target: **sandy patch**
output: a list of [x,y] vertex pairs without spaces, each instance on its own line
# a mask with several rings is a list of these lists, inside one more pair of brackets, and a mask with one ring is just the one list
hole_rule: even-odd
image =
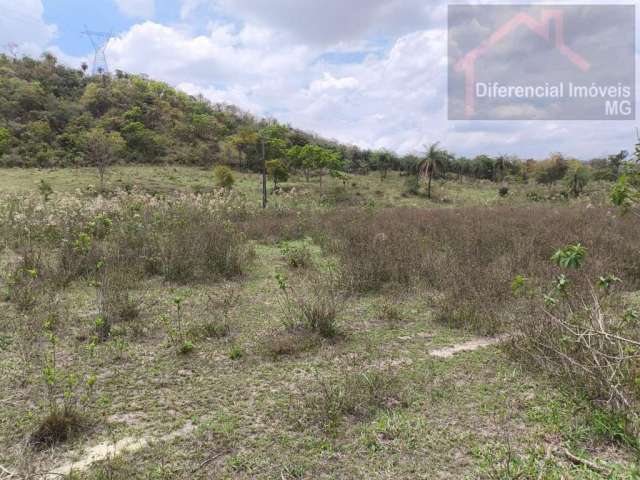
[[476,350],[498,344],[507,338],[504,336],[491,338],[479,338],[471,340],[470,341],[435,350],[429,352],[430,355],[440,358],[450,358],[459,353]]
[[58,479],[62,476],[66,476],[73,472],[79,472],[87,470],[92,464],[125,453],[132,453],[140,450],[155,442],[164,442],[188,435],[195,429],[195,425],[189,422],[181,429],[158,438],[147,436],[139,438],[127,437],[120,440],[115,443],[103,443],[84,450],[73,456],[81,456],[80,460],[68,462],[55,468],[43,477],[48,480]]

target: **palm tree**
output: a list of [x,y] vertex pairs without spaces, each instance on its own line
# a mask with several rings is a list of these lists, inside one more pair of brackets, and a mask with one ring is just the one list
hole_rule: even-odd
[[425,146],[426,150],[425,158],[418,164],[418,176],[424,179],[426,178],[428,183],[427,190],[427,197],[431,200],[432,182],[433,178],[436,172],[436,169],[442,166],[444,158],[444,152],[438,148],[440,142],[438,142]]

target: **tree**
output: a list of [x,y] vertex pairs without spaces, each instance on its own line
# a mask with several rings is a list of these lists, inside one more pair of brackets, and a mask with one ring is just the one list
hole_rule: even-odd
[[386,179],[389,170],[393,165],[393,156],[390,151],[385,150],[381,150],[374,153],[373,156],[374,165],[379,172],[380,173],[381,181]]
[[233,143],[244,158],[247,168],[249,165],[249,153],[253,151],[255,154],[259,140],[258,133],[253,128],[246,126],[248,127],[241,127],[237,133],[231,137],[231,142]]
[[81,105],[95,117],[100,117],[106,113],[114,102],[110,90],[96,83],[90,83],[86,88],[80,100]]
[[489,180],[494,180],[495,176],[496,166],[496,160],[489,156],[485,155],[479,155],[473,159],[473,172],[475,177],[480,179]]
[[223,165],[219,165],[215,167],[213,172],[216,185],[221,188],[228,189],[232,188],[235,182],[235,178],[232,170],[228,167]]
[[550,159],[541,162],[536,166],[537,170],[537,174],[536,179],[538,183],[548,185],[552,184],[564,178],[569,168],[569,164],[561,154],[552,154]]
[[288,150],[287,154],[293,166],[297,168],[301,168],[304,172],[307,181],[309,182],[310,172],[317,171],[320,177],[320,182],[322,185],[322,179],[325,171],[333,171],[342,169],[342,161],[339,153],[319,146],[314,144],[308,144],[303,147],[295,146]]
[[278,182],[285,182],[288,180],[289,174],[288,170],[285,164],[281,160],[275,159],[277,160],[271,160],[266,162],[266,167],[268,175],[272,178],[274,185],[274,192],[278,186]]
[[608,162],[614,179],[617,180],[621,172],[621,169],[625,161],[629,155],[629,152],[623,150],[615,155],[610,155],[608,158]]
[[116,162],[119,156],[124,151],[126,143],[120,134],[116,132],[107,132],[100,128],[93,128],[84,135],[84,150],[91,163],[97,168],[100,179],[100,190],[104,192],[104,176],[109,166]]
[[568,171],[565,177],[569,193],[575,198],[579,197],[590,180],[591,174],[590,169],[581,162],[576,160],[569,162],[569,166]]
[[636,155],[636,162],[629,161],[623,162],[622,168],[622,172],[611,193],[611,199],[614,204],[621,209],[623,213],[632,213],[640,218],[640,137],[635,149]]
[[5,128],[0,128],[0,155],[8,153],[11,145],[11,139],[12,137],[10,131]]
[[438,149],[439,142],[426,146],[426,153],[424,158],[420,163],[418,167],[418,177],[427,180],[427,197],[431,200],[432,194],[432,181],[436,173],[436,170],[444,164],[447,154],[445,151]]

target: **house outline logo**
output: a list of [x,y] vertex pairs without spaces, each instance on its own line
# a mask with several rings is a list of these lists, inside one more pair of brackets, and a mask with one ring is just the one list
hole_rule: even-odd
[[469,118],[475,115],[475,99],[474,88],[476,76],[476,61],[483,56],[494,46],[500,42],[511,33],[523,25],[540,37],[551,44],[551,22],[555,23],[555,48],[581,71],[586,72],[592,67],[583,57],[566,45],[564,35],[564,11],[544,8],[541,12],[541,19],[537,20],[527,13],[522,12],[517,14],[490,35],[491,36],[477,47],[470,51],[455,64],[455,72],[464,73],[465,79],[465,116]]

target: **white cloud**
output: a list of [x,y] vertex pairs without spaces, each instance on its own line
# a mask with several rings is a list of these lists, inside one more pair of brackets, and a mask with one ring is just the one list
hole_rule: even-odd
[[155,0],[115,0],[118,9],[125,15],[132,18],[152,18],[155,13]]
[[311,92],[319,92],[333,89],[342,90],[350,90],[355,89],[359,86],[359,82],[356,78],[352,77],[335,78],[331,73],[325,72],[323,78],[319,80],[315,80],[311,83],[310,88]]
[[202,5],[207,4],[209,0],[181,0],[181,8],[180,15],[182,20],[186,19]]
[[[212,101],[231,103],[258,115],[274,116],[284,122],[330,137],[369,148],[390,148],[403,153],[422,149],[423,144],[440,140],[446,148],[464,155],[510,153],[538,158],[553,150],[587,158],[631,147],[635,140],[633,122],[449,122],[446,117],[447,75],[444,5],[431,6],[422,0],[352,0],[347,8],[342,0],[181,0],[183,23],[168,25],[148,21],[135,25],[110,42],[108,52],[110,68],[146,74],[169,83],[190,94],[201,94]],[[12,41],[19,44],[19,53],[37,56],[45,49],[54,52],[66,64],[76,68],[86,58],[69,56],[55,45],[56,27],[43,21],[42,0],[0,0],[0,46]],[[154,2],[149,0],[115,0],[126,15],[153,16]],[[203,34],[193,34],[193,25],[206,26],[204,13],[216,10],[224,15],[213,15]]]
[[247,111],[256,115],[264,115],[265,113],[262,106],[253,99],[251,90],[237,87],[231,87],[227,89],[217,89],[214,87],[202,87],[189,82],[184,82],[177,85],[178,89],[190,95],[201,95],[213,103],[224,103],[237,106],[243,110]]
[[202,5],[209,5],[219,12],[236,18],[290,34],[296,41],[314,45],[336,45],[360,41],[365,34],[382,35],[396,35],[429,28],[437,21],[445,21],[446,7],[445,3],[434,3],[422,0],[349,0],[348,4],[343,0],[182,0],[183,19]]
[[445,29],[423,30],[399,36],[385,52],[367,55],[360,63],[338,64],[317,60],[334,49],[294,42],[286,33],[247,22],[240,27],[229,23],[211,23],[206,34],[195,36],[178,28],[145,21],[110,42],[109,52],[111,68],[144,73],[173,84],[189,94],[201,94],[212,101],[234,104],[257,115],[272,116],[298,127],[314,131],[325,136],[369,148],[392,148],[402,153],[421,150],[426,143],[440,140],[447,149],[464,155],[511,153],[527,157],[541,157],[552,151],[561,151],[586,158],[631,146],[633,129],[616,122],[598,124],[577,122],[550,125],[545,122],[449,122],[446,117],[447,67]]
[[18,3],[14,0],[0,0],[0,44],[2,48],[11,43],[17,45],[17,52],[22,55],[38,56],[55,36],[57,32],[56,26],[47,24],[43,18],[44,8],[41,0],[22,0]]
[[134,26],[126,33],[110,41],[108,49],[111,63],[114,67],[133,72],[143,72],[155,77],[177,84],[187,81],[194,83],[207,85],[231,82],[244,86],[249,79],[267,78],[272,75],[281,75],[286,72],[293,77],[303,71],[309,59],[309,51],[304,47],[297,47],[289,50],[272,47],[279,42],[276,34],[249,27],[236,31],[229,25],[213,25],[208,35],[192,36],[171,27],[152,22],[147,22]]

